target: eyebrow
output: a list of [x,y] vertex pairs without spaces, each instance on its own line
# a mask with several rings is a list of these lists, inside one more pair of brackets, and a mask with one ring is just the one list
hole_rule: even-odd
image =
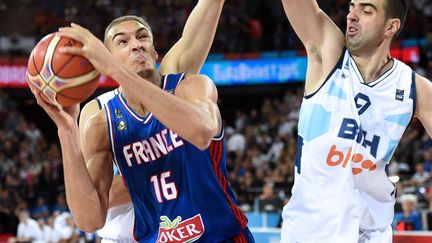
[[[376,11],[377,11],[377,7],[374,5],[370,3],[360,3],[358,4],[362,7],[369,7],[367,6],[371,7]],[[352,2],[350,2],[349,5],[350,7],[356,5]]]
[[[144,31],[149,32],[147,29],[148,28],[142,27],[139,28],[134,32],[137,33]],[[121,32],[114,34],[112,38],[112,41],[114,41],[115,37],[122,35],[126,35],[126,33],[124,32]]]

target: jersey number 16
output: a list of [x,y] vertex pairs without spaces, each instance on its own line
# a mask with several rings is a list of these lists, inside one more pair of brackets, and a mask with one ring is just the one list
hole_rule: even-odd
[[167,200],[172,200],[177,198],[177,191],[176,186],[174,182],[167,182],[167,180],[166,179],[170,177],[170,171],[168,171],[161,173],[160,176],[156,175],[151,176],[151,179],[150,179],[153,184],[155,192],[156,197],[159,203],[163,203],[162,195]]

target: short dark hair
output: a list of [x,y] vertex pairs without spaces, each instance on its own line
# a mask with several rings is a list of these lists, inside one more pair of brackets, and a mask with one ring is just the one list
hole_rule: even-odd
[[386,0],[385,6],[386,14],[386,19],[395,18],[400,19],[401,23],[400,29],[398,31],[395,37],[397,37],[400,33],[403,28],[406,18],[408,10],[407,1],[405,0]]
[[132,15],[124,15],[126,16],[122,16],[115,19],[106,27],[104,37],[104,42],[106,45],[107,37],[108,33],[111,28],[116,25],[123,22],[130,21],[135,21],[145,26],[145,27],[149,29],[151,36],[152,34],[151,28],[147,21],[140,17]]

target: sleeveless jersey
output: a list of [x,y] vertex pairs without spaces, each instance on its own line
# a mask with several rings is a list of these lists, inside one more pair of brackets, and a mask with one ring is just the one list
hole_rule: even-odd
[[104,108],[108,101],[115,97],[115,96],[119,94],[119,89],[117,88],[115,89],[102,94],[95,98],[98,103],[99,109],[100,109]]
[[[108,209],[106,220],[105,224],[103,228],[97,231],[98,235],[103,238],[103,242],[110,241],[125,243],[130,243],[135,242],[133,237],[133,233],[134,211],[132,202],[127,204],[121,205],[114,207]],[[115,89],[99,95],[96,99],[100,109],[104,108],[108,102],[110,100],[119,94],[119,89]],[[117,167],[114,163],[113,167],[113,171],[114,175],[120,175]]]
[[[395,200],[395,187],[388,179],[385,170],[399,142],[415,111],[415,76],[412,70],[402,62],[394,60],[393,66],[378,79],[368,84],[364,82],[354,60],[348,51],[345,49],[338,63],[319,90],[313,94],[304,97],[300,112],[298,127],[298,146],[295,169],[295,181],[290,201],[284,208],[283,217],[286,229],[297,241],[306,242],[327,238],[334,234],[353,238],[360,228],[373,229],[383,229],[391,224],[393,217],[393,207]],[[356,219],[346,221],[347,218]]]
[[[121,92],[107,103],[106,109],[112,153],[116,163],[131,195],[135,211],[135,219],[134,236],[138,242],[219,242],[227,239],[239,233],[246,228],[247,222],[245,215],[238,207],[236,200],[228,184],[226,166],[225,145],[223,139],[223,133],[218,137],[213,139],[208,149],[201,150],[185,140],[163,124],[150,112],[145,118],[137,115],[128,105]],[[184,74],[164,75],[162,89],[173,94],[179,82],[184,78]]]

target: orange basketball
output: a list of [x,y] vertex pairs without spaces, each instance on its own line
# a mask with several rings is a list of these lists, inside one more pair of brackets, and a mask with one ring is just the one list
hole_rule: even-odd
[[71,46],[81,47],[83,44],[72,39],[65,37],[56,36],[55,33],[51,33],[38,42],[32,51],[29,59],[26,73],[27,81],[33,90],[39,90],[48,100],[57,105],[68,106],[82,102],[91,96],[94,92],[98,85],[100,74],[92,65],[89,61],[82,56],[67,54],[63,54],[58,51],[58,47]]

